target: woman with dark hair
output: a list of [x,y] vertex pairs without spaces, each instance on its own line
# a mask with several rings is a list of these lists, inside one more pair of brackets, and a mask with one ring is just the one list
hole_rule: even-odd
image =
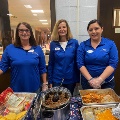
[[74,40],[69,26],[67,21],[63,19],[59,20],[58,20],[55,25],[51,36],[52,42],[50,44],[50,51],[48,67],[48,74],[50,87],[52,87],[59,86],[63,79],[63,83],[62,86],[68,88],[70,91],[72,95],[74,90],[76,83],[79,83],[80,79],[80,73],[78,69],[77,70],[76,55],[78,46],[78,42],[75,38]]
[[99,20],[93,19],[95,20],[92,20],[88,23],[87,30],[90,37],[88,40],[81,42],[79,48],[78,46],[77,55],[77,61],[78,67],[82,74],[81,78],[81,82],[83,89],[100,88],[110,88],[114,89],[115,84],[114,77],[114,73],[118,63],[118,51],[114,41],[111,40],[107,38],[102,37],[103,27]]
[[41,86],[41,79],[39,78],[42,78],[43,82],[43,90],[46,90],[47,88],[46,83],[47,85],[46,76],[46,67],[44,55],[42,50],[40,46],[37,46],[37,44],[33,34],[31,26],[27,23],[26,22],[22,22],[17,25],[16,32],[15,40],[14,44],[11,44],[7,46],[3,53],[0,65],[0,74],[1,74],[7,71],[8,68],[12,69],[11,70],[11,77],[10,86],[13,90],[15,92],[36,92]]

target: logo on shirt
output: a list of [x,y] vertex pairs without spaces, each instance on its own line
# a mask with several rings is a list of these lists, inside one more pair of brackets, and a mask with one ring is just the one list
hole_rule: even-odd
[[69,45],[68,48],[73,48],[73,46]]
[[106,49],[102,48],[103,51],[106,51]]
[[95,51],[91,50],[86,51],[89,53],[93,53]]

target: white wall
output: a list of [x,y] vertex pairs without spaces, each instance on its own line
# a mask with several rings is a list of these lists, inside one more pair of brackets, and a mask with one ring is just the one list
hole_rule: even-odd
[[56,21],[60,19],[66,19],[68,22],[70,26],[72,33],[74,37],[75,38],[80,42],[85,40],[89,38],[87,31],[87,25],[90,20],[98,18],[97,17],[97,8],[98,0],[55,0],[56,16]]

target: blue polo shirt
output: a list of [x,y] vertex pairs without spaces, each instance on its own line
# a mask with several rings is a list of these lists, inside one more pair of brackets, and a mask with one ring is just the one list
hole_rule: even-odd
[[40,46],[36,46],[31,48],[29,51],[25,51],[22,47],[16,47],[12,44],[9,44],[4,51],[0,65],[0,69],[4,72],[6,72],[9,67],[11,70],[11,77],[10,86],[13,90],[15,92],[34,92],[39,89],[40,85],[41,85],[40,80],[40,75],[46,72],[46,67],[44,55],[42,50]]
[[[116,69],[118,62],[118,51],[116,46],[114,42],[111,40],[107,38],[102,37],[100,44],[98,45],[96,49],[95,49],[91,46],[91,42],[90,39],[87,40],[80,43],[80,45],[77,51],[77,64],[79,69],[83,66],[85,66],[92,77],[97,77],[101,75],[107,66],[110,66],[114,68],[114,70]],[[110,81],[114,75],[114,71],[105,81],[106,82]]]
[[77,67],[76,58],[77,51],[78,45],[78,41],[74,39],[69,39],[71,40],[68,40],[65,50],[65,52],[58,41],[52,41],[50,45],[50,53],[49,58],[48,69],[49,83],[51,84],[52,82],[61,83],[62,79],[64,79],[63,85],[64,84],[68,84],[75,83],[80,81],[80,72]]

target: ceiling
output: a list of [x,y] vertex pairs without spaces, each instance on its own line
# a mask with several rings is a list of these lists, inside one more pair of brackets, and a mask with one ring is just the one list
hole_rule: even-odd
[[[13,15],[14,16],[10,17],[10,21],[11,27],[14,26],[12,27],[16,27],[19,22],[27,22],[34,28],[40,31],[42,30],[48,32],[50,32],[51,23],[50,12],[50,0],[8,0],[8,5],[9,13]],[[31,11],[32,10],[42,10],[45,12],[43,13],[36,14],[38,15],[36,16],[35,17]],[[48,24],[49,25],[44,25],[39,21],[40,19],[43,20],[47,20]],[[27,8],[23,5],[30,5],[33,7],[31,8]]]

